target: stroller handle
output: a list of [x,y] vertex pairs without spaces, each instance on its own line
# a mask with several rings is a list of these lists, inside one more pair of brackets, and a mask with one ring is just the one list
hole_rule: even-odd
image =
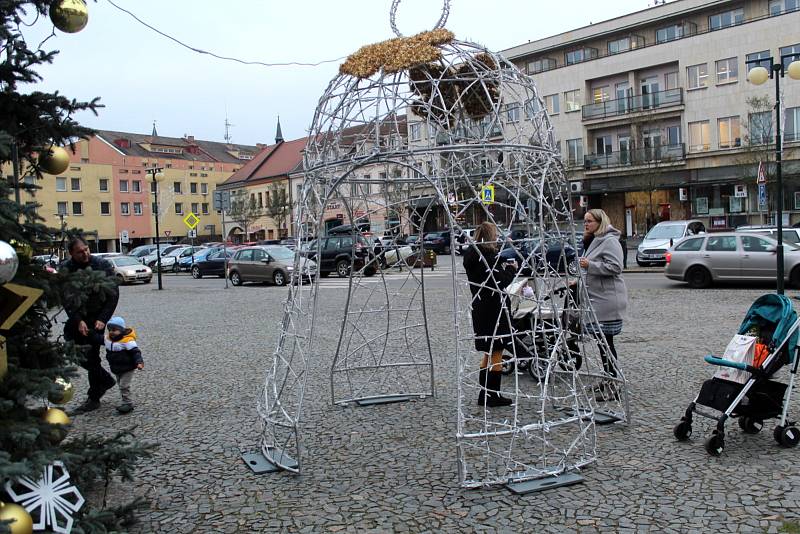
[[756,373],[760,370],[746,363],[740,362],[736,362],[717,357],[710,355],[708,355],[703,358],[707,363],[718,366],[734,368],[752,373]]

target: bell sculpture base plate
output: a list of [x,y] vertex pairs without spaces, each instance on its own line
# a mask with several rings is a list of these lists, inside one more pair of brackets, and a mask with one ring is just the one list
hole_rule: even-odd
[[394,395],[390,396],[378,397],[373,398],[356,400],[356,404],[359,406],[367,406],[383,404],[389,404],[393,403],[406,402],[411,400],[411,396],[407,395]]
[[[282,471],[283,469],[264,456],[261,452],[243,453],[242,458],[247,466],[256,474],[261,474]],[[282,458],[284,465],[287,465],[293,468],[297,468],[297,461],[279,451],[273,451],[274,454]]]
[[517,482],[512,482],[505,484],[505,487],[515,494],[524,494],[538,492],[555,488],[577,484],[583,482],[584,478],[580,475],[576,473],[565,473],[557,476]]

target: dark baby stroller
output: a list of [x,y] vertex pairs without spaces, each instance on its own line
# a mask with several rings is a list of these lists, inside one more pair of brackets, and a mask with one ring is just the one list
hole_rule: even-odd
[[[768,294],[758,298],[750,308],[738,331],[741,336],[755,331],[761,332],[759,337],[766,346],[765,357],[757,366],[706,355],[705,361],[716,366],[741,371],[747,379],[742,383],[716,377],[704,382],[696,399],[690,404],[680,422],[674,428],[674,437],[681,442],[687,440],[692,432],[692,418],[694,413],[717,421],[716,428],[705,443],[706,452],[718,457],[724,449],[724,425],[728,418],[738,418],[740,428],[746,433],[753,434],[760,432],[765,419],[779,418],[779,423],[774,430],[774,438],[783,447],[795,447],[800,441],[800,431],[793,422],[786,422],[787,412],[798,364],[797,345],[800,322],[790,300],[782,295]],[[785,365],[790,365],[790,375],[788,385],[771,379],[773,375]],[[704,410],[705,406],[722,413],[718,416]]]

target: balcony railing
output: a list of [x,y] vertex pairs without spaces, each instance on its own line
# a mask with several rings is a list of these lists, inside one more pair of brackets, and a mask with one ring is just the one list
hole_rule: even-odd
[[590,120],[599,119],[643,111],[683,105],[683,88],[677,88],[643,95],[634,95],[618,99],[605,101],[593,104],[583,105],[582,110],[582,120]]
[[676,144],[674,145],[664,145],[628,150],[622,150],[618,152],[603,154],[596,154],[586,155],[584,159],[584,167],[586,171],[616,167],[650,165],[681,161],[685,160],[685,144]]

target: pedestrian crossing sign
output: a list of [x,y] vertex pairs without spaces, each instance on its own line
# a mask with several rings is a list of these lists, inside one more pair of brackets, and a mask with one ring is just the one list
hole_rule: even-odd
[[484,185],[482,189],[481,198],[483,204],[493,204],[495,200],[494,199],[495,192],[494,191],[494,185]]

